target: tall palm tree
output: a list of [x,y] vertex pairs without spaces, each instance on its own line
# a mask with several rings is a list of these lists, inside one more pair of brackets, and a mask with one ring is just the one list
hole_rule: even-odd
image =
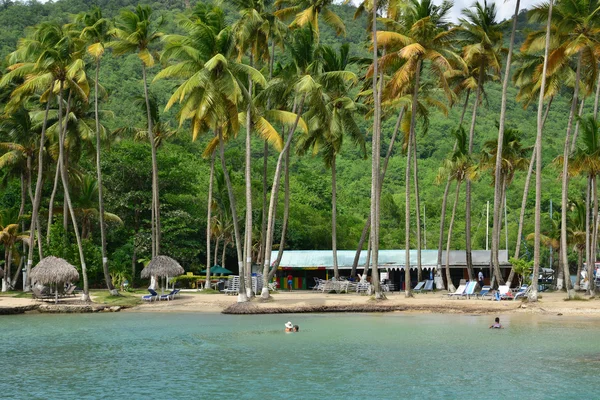
[[107,288],[112,295],[117,295],[118,293],[112,282],[108,265],[108,255],[106,249],[106,228],[104,218],[104,205],[102,181],[101,160],[101,139],[100,120],[98,108],[100,63],[105,50],[104,46],[109,40],[108,32],[110,27],[108,19],[103,18],[101,10],[97,7],[93,7],[89,12],[80,14],[75,20],[82,25],[80,37],[87,42],[87,53],[95,60],[94,101],[95,126],[96,144],[96,164],[97,174],[99,218],[101,237],[101,247],[103,271]]
[[462,126],[460,126],[451,132],[455,138],[457,146],[451,157],[445,160],[444,164],[440,169],[437,178],[439,184],[448,177],[452,180],[456,181],[455,197],[450,220],[448,227],[448,234],[446,246],[446,263],[445,268],[448,292],[452,292],[456,290],[451,279],[449,261],[449,257],[451,245],[452,235],[457,206],[459,201],[460,187],[463,182],[468,179],[474,179],[476,176],[476,168],[473,163],[468,150],[468,142],[466,132]]
[[[114,36],[114,40],[106,44],[112,47],[115,55],[122,55],[136,52],[141,61],[144,95],[146,100],[148,133],[149,140],[151,144],[155,142],[147,80],[147,68],[153,67],[155,63],[155,58],[152,54],[152,46],[164,35],[160,31],[163,20],[154,18],[152,10],[149,6],[138,5],[134,11],[126,10],[121,11],[115,27],[108,32]],[[152,167],[152,257],[159,255],[161,234],[159,188],[157,159],[155,146],[151,145]]]
[[412,99],[410,129],[407,141],[407,157],[405,199],[405,247],[406,251],[405,272],[405,296],[412,296],[410,284],[410,168],[413,139],[415,135],[417,108],[419,92],[421,84],[421,74],[424,62],[427,62],[433,75],[439,77],[441,85],[449,92],[442,72],[451,68],[448,58],[456,58],[450,47],[451,33],[448,29],[449,25],[446,19],[452,3],[445,0],[439,7],[429,0],[411,0],[405,12],[400,17],[399,23],[388,23],[392,30],[376,32],[377,41],[388,51],[380,60],[383,68],[401,63],[399,68],[394,72],[386,86],[386,93],[391,97],[398,95],[408,86],[412,86]]
[[[305,114],[309,127],[309,134],[302,139],[299,145],[301,154],[312,148],[314,154],[321,151],[326,167],[331,169],[332,201],[332,244],[334,275],[335,279],[339,279],[339,273],[337,259],[337,240],[336,225],[337,205],[336,194],[337,190],[336,165],[337,156],[341,151],[345,136],[352,140],[353,144],[359,147],[361,155],[366,155],[365,139],[354,117],[359,110],[359,106],[351,99],[350,94],[352,87],[342,76],[335,76],[323,82],[323,102],[325,106],[324,111],[314,107]],[[319,50],[323,72],[345,71],[349,63],[349,44],[343,44],[337,53],[331,46],[321,46]],[[358,78],[354,77],[352,81],[356,82]],[[348,74],[349,78],[355,74]]]
[[[568,226],[569,243],[578,256],[577,263],[576,279],[574,285],[574,290],[580,290],[581,273],[583,265],[583,255],[586,248],[586,212],[587,208],[585,202],[581,201],[575,201],[571,203],[569,218],[569,228]],[[594,285],[593,274],[588,281],[588,287]],[[595,288],[591,287],[590,292],[594,292]],[[589,217],[587,217],[587,221],[589,221]]]
[[19,225],[18,216],[15,210],[2,210],[0,213],[0,243],[4,246],[5,254],[4,260],[5,260],[4,276],[2,282],[2,292],[6,292],[14,284],[11,279],[11,268],[13,257],[17,252],[17,250],[15,246],[17,242],[27,242],[29,237],[27,233],[20,232]]
[[537,302],[538,298],[538,282],[540,262],[541,230],[541,197],[542,175],[542,164],[541,160],[542,148],[543,119],[542,119],[546,81],[546,76],[548,69],[550,46],[551,27],[553,2],[550,2],[548,8],[546,30],[544,56],[540,87],[537,115],[537,128],[535,145],[536,151],[536,195],[535,202],[534,261],[532,280],[532,288],[528,295],[528,302]]
[[[478,107],[480,103],[484,85],[488,79],[488,73],[494,80],[500,73],[500,59],[502,47],[502,32],[496,21],[496,12],[495,3],[488,4],[486,0],[482,3],[476,2],[471,9],[463,9],[462,12],[465,18],[461,20],[459,44],[463,45],[463,58],[477,76],[477,84],[469,134],[469,154],[473,154],[474,136]],[[466,185],[466,224],[465,228],[466,240],[466,258],[468,275],[470,280],[474,279],[472,267],[471,238],[471,182],[467,178]],[[499,282],[503,283],[502,277],[497,274]],[[492,243],[496,237],[492,236]]]
[[[566,276],[569,276],[568,268],[567,245],[568,188],[569,180],[568,167],[571,144],[571,134],[576,111],[579,103],[580,81],[582,76],[589,76],[592,82],[595,82],[597,64],[596,53],[600,36],[600,4],[595,0],[578,0],[570,2],[558,2],[554,11],[554,21],[555,33],[557,37],[558,47],[552,50],[550,70],[567,61],[575,55],[576,67],[573,94],[564,145],[563,158],[561,210],[561,251],[562,267]],[[537,21],[542,20],[548,13],[550,5],[545,4],[535,8],[531,11],[532,19]],[[566,280],[569,298],[573,296],[573,292],[569,288],[570,280]]]

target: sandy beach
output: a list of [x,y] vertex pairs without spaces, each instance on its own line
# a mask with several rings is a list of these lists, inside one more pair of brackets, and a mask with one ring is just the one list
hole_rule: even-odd
[[[476,314],[505,313],[528,313],[600,316],[600,299],[579,300],[565,301],[566,296],[564,292],[541,293],[541,299],[536,303],[509,300],[505,301],[495,301],[475,299],[449,299],[445,292],[422,294],[415,294],[413,298],[405,298],[403,292],[388,293],[386,300],[376,301],[370,297],[353,294],[320,293],[309,291],[282,292],[273,294],[271,300],[266,302],[257,298],[248,303],[241,305],[237,303],[237,296],[229,296],[222,294],[205,294],[192,291],[183,293],[176,300],[146,303],[123,310],[129,312],[221,312],[243,314],[329,312],[375,312],[396,311],[416,313],[471,313]],[[43,304],[44,309],[51,309],[54,304],[42,303],[28,298],[0,297],[0,314],[10,308],[20,308],[27,309]],[[69,307],[73,310],[63,312],[75,312],[85,304],[76,299],[62,299],[59,305],[64,309]]]

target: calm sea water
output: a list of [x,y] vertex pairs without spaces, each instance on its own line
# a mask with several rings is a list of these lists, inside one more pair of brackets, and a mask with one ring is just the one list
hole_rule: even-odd
[[[389,399],[412,398],[448,399],[457,398],[485,399],[490,398],[564,399],[598,398],[600,370],[600,319],[514,315],[500,317],[506,329],[490,331],[492,316],[442,315],[361,314],[228,316],[218,314],[172,313],[116,313],[73,315],[25,315],[0,317],[0,399],[161,399],[206,399],[213,398],[236,399]],[[287,320],[300,325],[300,333],[287,334],[282,331]]]

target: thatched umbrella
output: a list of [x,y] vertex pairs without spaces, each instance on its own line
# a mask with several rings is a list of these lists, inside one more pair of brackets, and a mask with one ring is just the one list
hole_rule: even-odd
[[153,276],[162,277],[170,277],[181,275],[185,272],[183,268],[176,260],[167,256],[155,256],[150,262],[141,272],[141,278],[149,278]]
[[56,304],[58,301],[58,284],[61,283],[76,281],[79,279],[79,274],[76,268],[65,260],[61,258],[53,257],[52,255],[41,260],[31,271],[30,276],[31,280],[43,284],[55,284]]

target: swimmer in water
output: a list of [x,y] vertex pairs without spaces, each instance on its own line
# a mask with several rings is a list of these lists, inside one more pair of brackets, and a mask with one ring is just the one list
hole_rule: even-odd
[[500,323],[500,321],[499,317],[496,317],[495,320],[495,322],[488,328],[493,329],[503,329],[503,327]]

